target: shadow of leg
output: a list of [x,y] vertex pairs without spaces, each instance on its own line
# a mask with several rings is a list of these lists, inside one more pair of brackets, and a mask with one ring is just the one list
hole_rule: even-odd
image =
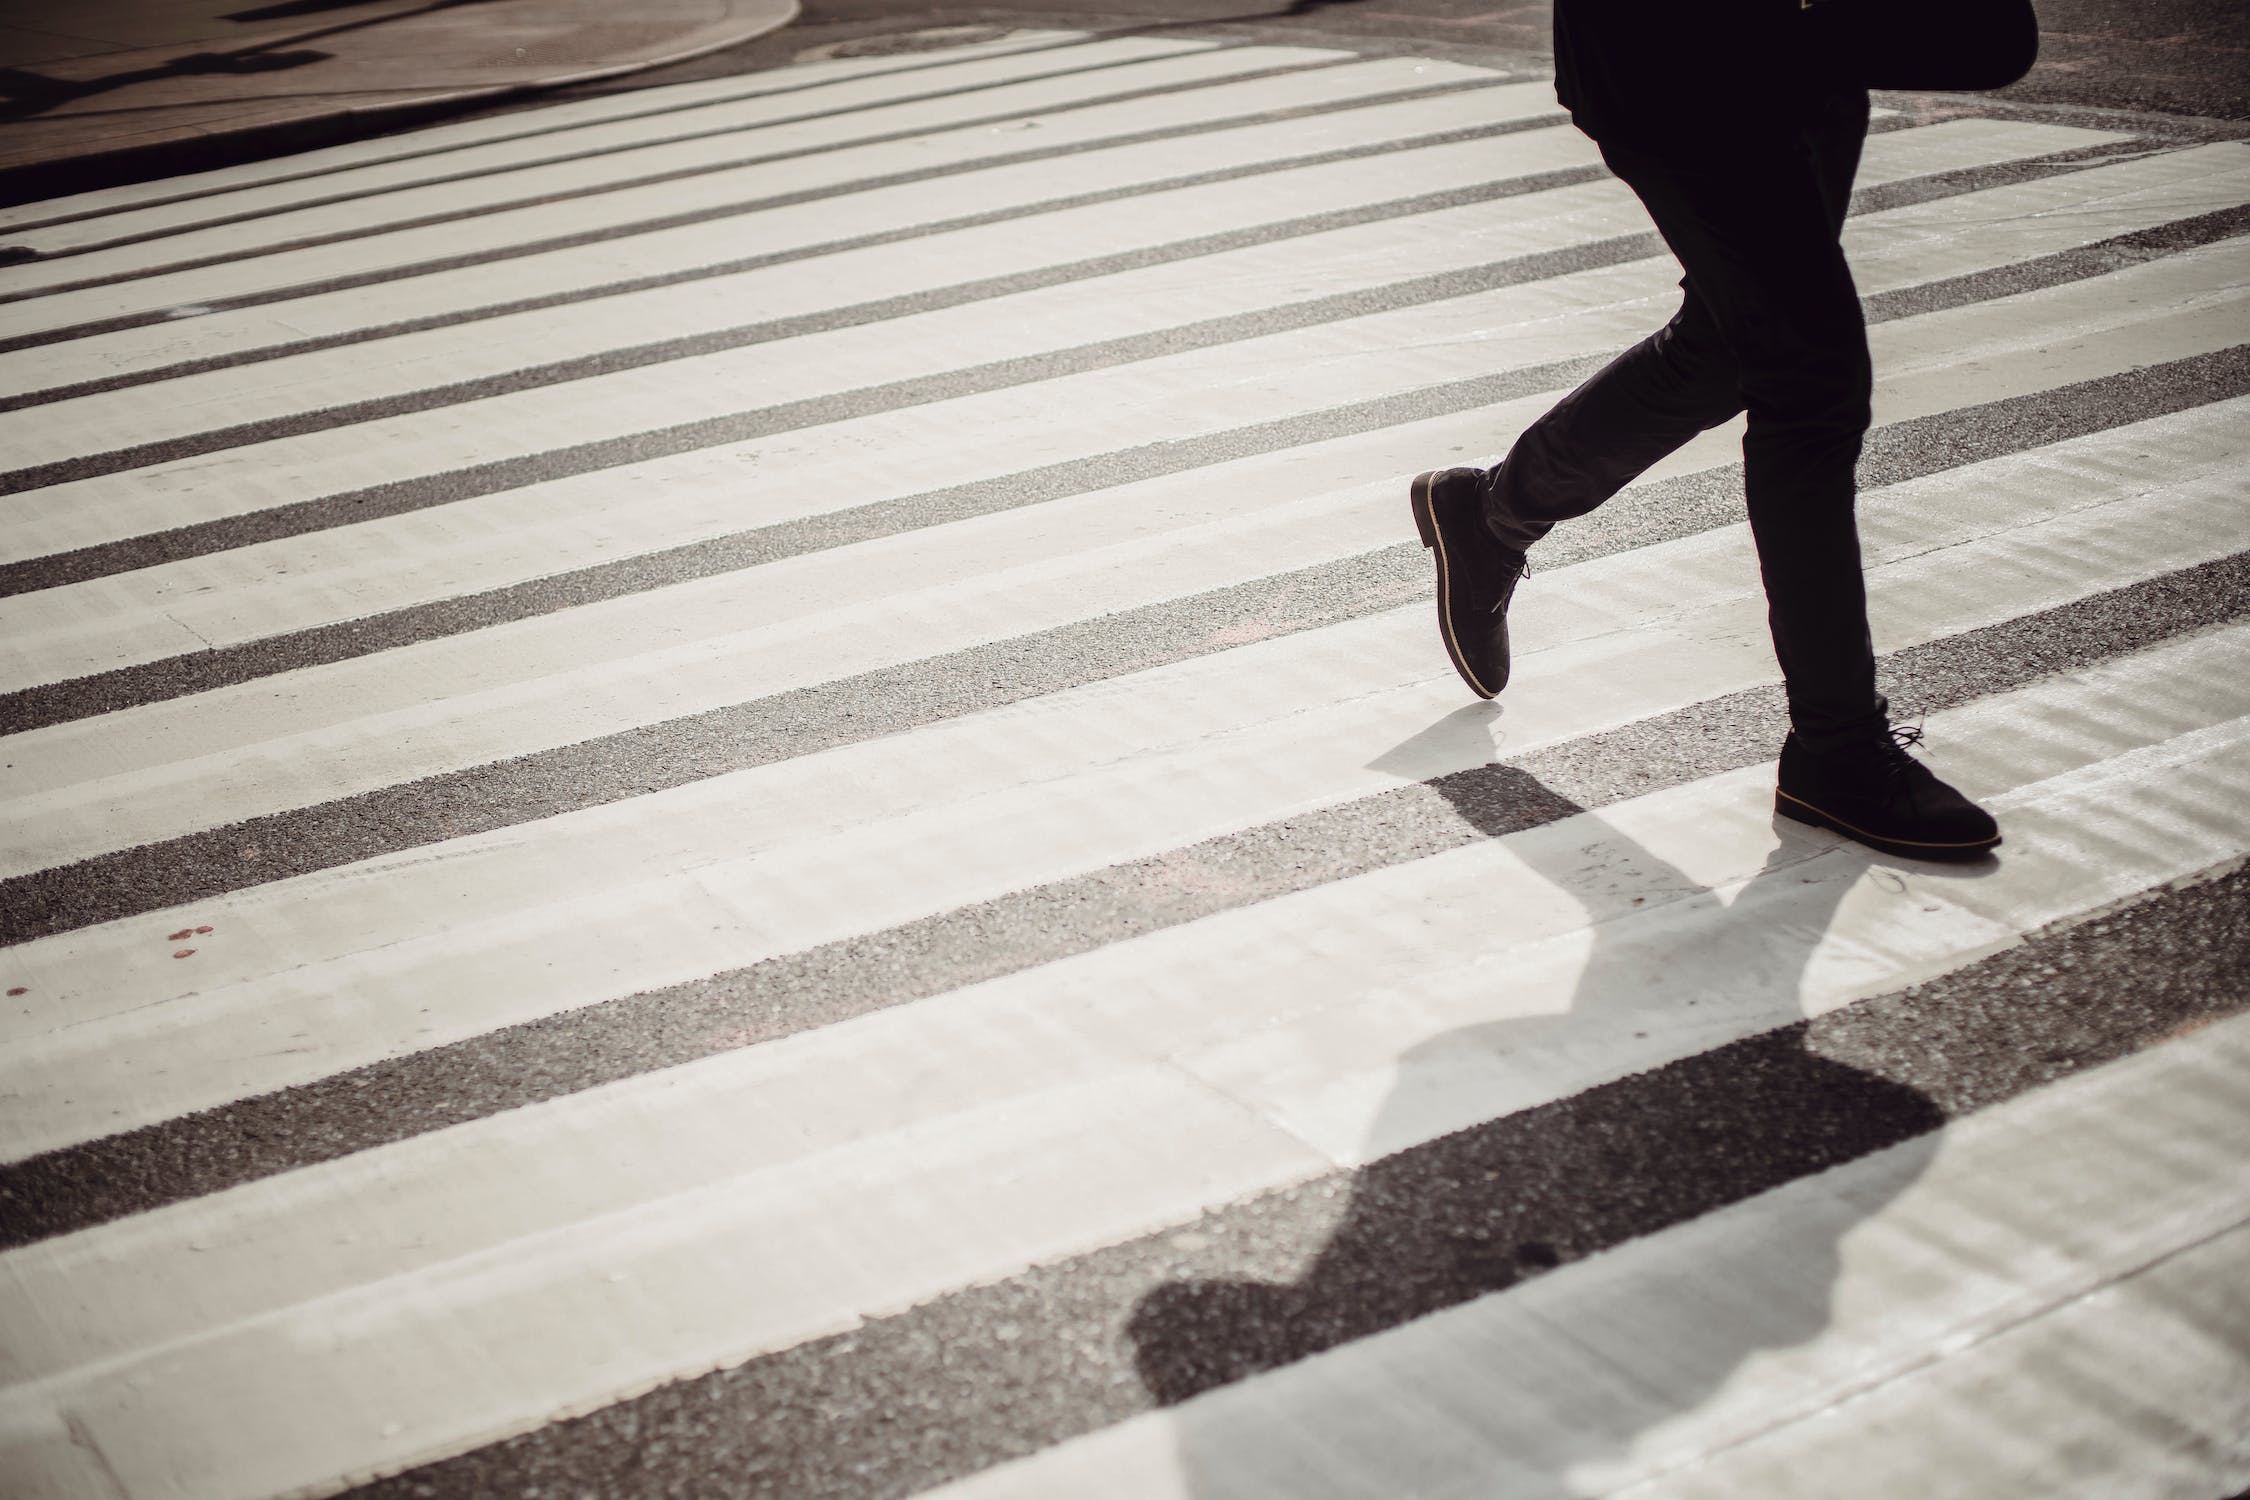
[[[1195,1279],[1160,1287],[1141,1300],[1128,1326],[1141,1379],[1159,1402],[1173,1405],[1441,1311],[1871,1153],[1933,1136],[1944,1113],[1920,1091],[1808,1051],[1798,994],[1808,965],[1857,877],[1848,871],[1808,880],[1798,869],[1830,847],[1792,830],[1731,902],[1702,887],[1595,815],[1578,813],[1564,837],[1522,841],[1527,858],[1565,890],[1586,890],[1588,853],[1679,895],[1664,923],[1596,919],[1567,1017],[1477,1024],[1438,1035],[1409,1052],[1383,1116],[1414,1117],[1416,1080],[1433,1060],[1469,1049],[1531,1058],[1549,1044],[1587,1048],[1651,1022],[1684,994],[1753,991],[1775,1022],[1755,1035],[1386,1155],[1355,1176],[1345,1218],[1302,1277],[1287,1283]],[[1793,1245],[1791,1282],[1822,1290],[1699,1341],[1694,1351],[1664,1351],[1674,1412],[1690,1408],[1758,1350],[1805,1341],[1825,1328],[1842,1222],[1825,1238]],[[1493,766],[1436,781],[1470,825],[1499,836],[1575,813],[1574,806],[1521,771]],[[1531,1467],[1561,1484],[1561,1468],[1623,1453],[1646,1424],[1588,1417],[1578,1430],[1542,1437]],[[1186,1467],[1199,1493],[1240,1492],[1198,1477],[1241,1471],[1245,1438],[1211,1407],[1211,1419],[1186,1423]],[[1673,976],[1656,1000],[1647,992],[1653,971]],[[1915,1156],[1896,1177],[1901,1187],[1918,1173]]]
[[1935,1130],[1944,1120],[1937,1107],[1916,1089],[1807,1053],[1799,1025],[1384,1158],[1355,1177],[1348,1217],[1301,1280],[1286,1284],[1219,1280],[1175,1282],[1144,1297],[1129,1326],[1142,1380],[1167,1405],[1513,1285],[1555,1267]]

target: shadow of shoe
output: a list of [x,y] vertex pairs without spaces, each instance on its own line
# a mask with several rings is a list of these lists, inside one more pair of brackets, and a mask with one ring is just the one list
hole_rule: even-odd
[[[1431,780],[1467,824],[1493,837],[1521,833],[1510,853],[1586,907],[1579,935],[1524,932],[1521,944],[1546,947],[1537,995],[1508,994],[1517,972],[1494,966],[1488,1019],[1443,1028],[1401,1050],[1390,1091],[1369,1127],[1343,1216],[1302,1274],[1287,1283],[1203,1277],[1156,1288],[1137,1305],[1128,1327],[1141,1380],[1159,1403],[1188,1406],[1177,1429],[1190,1494],[1242,1494],[1279,1429],[1313,1435],[1352,1430],[1361,1404],[1395,1399],[1387,1388],[1276,1375],[1321,1352],[1375,1337],[1875,1152],[1892,1151],[1882,1183],[1792,1248],[1790,1295],[1756,1318],[1696,1325],[1693,1348],[1662,1350],[1669,1417],[1689,1413],[1757,1352],[1814,1340],[1827,1326],[1843,1234],[1915,1179],[1934,1151],[1944,1112],[1920,1090],[1808,1050],[1803,991],[1847,897],[1883,872],[1855,847],[1772,816],[1773,845],[1756,872],[1713,889],[1519,769],[1489,764]],[[1627,1454],[1651,1421],[1644,1402],[1593,1402],[1571,1431],[1535,1430],[1510,1460],[1509,1483],[1528,1495],[1574,1495],[1570,1470]],[[1459,761],[1490,728],[1487,705],[1452,713],[1375,762],[1400,775]],[[1629,1055],[1653,1033],[1669,1054],[1579,1087],[1590,1057]],[[1654,1327],[1680,1321],[1680,1310],[1658,1301],[1617,1311]],[[1998,866],[1997,862],[1930,869],[1938,878],[1975,879]],[[1537,1389],[1538,1370],[1517,1370],[1494,1389]],[[1521,1412],[1490,1410],[1493,1433],[1519,1431]],[[1527,1091],[1549,1101],[1514,1110],[1492,1103]],[[1235,1389],[1262,1374],[1255,1399]]]

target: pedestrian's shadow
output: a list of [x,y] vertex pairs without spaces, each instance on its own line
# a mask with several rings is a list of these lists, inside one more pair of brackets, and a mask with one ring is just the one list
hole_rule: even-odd
[[[1455,1493],[1533,1500],[1576,1495],[1587,1474],[1624,1456],[1652,1424],[1699,1408],[1755,1352],[1809,1341],[1825,1327],[1843,1232],[1921,1173],[1943,1115],[1923,1093],[1808,1050],[1800,988],[1841,903],[1862,880],[1896,881],[1867,855],[1776,817],[1772,852],[1746,884],[1715,892],[1518,769],[1492,765],[1430,781],[1480,833],[1519,834],[1510,849],[1584,906],[1591,925],[1575,984],[1547,957],[1569,1003],[1443,1031],[1406,1053],[1368,1143],[1375,1160],[1356,1174],[1339,1228],[1296,1281],[1183,1280],[1160,1287],[1139,1302],[1128,1328],[1148,1391],[1176,1412],[1186,1492],[1201,1497],[1356,1495],[1393,1500],[1426,1492],[1373,1454],[1351,1452],[1371,1409],[1412,1395],[1352,1381],[1277,1378],[1250,1398],[1231,1384],[1521,1283],[1544,1272],[1883,1148],[1899,1146],[1876,1188],[1791,1252],[1787,1293],[1741,1289],[1759,1315],[1719,1320],[1681,1307],[1678,1285],[1605,1306],[1604,1330],[1645,1329],[1649,1367],[1624,1374],[1637,1400],[1557,1389],[1568,1377],[1526,1350],[1501,1352],[1492,1400],[1509,1390],[1545,1392],[1538,1412],[1482,1405],[1477,1389],[1449,1391],[1448,1419],[1474,1421],[1506,1466]],[[1486,1081],[1520,1080],[1579,1058],[1630,1055],[1638,1042],[1643,1070],[1437,1137]],[[1471,727],[1455,714],[1376,762],[1402,774]],[[1912,878],[1976,878],[1998,866],[1990,859],[1968,867],[1913,866]],[[1540,983],[1539,961],[1494,985]],[[1492,1015],[1508,1016],[1511,996],[1495,992]]]

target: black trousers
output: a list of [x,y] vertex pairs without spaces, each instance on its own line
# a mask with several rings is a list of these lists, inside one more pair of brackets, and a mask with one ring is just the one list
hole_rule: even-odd
[[1810,749],[1829,748],[1883,726],[1887,708],[1876,687],[1855,511],[1855,466],[1870,419],[1871,365],[1859,300],[1839,240],[1869,116],[1866,94],[1856,90],[1821,97],[1771,127],[1700,145],[1606,139],[1598,143],[1611,170],[1637,193],[1685,271],[1683,305],[1667,325],[1614,360],[1520,436],[1490,486],[1487,515],[1496,536],[1525,547],[1559,521],[1585,514],[1693,436],[1748,411],[1744,451],[1747,505],[1793,728]]

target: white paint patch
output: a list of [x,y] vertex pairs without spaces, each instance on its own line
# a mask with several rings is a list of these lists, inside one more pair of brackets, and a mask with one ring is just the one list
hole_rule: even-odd
[[931,1492],[945,1500],[1387,1500],[1409,1474],[1419,1495],[1598,1495],[1630,1500],[1793,1500],[1811,1491],[1851,1499],[2031,1500],[2220,1495],[2250,1475],[2243,1349],[2250,1338],[2250,1106],[2250,1021],[2238,1019],[2008,1102],[1919,1139],[1586,1259],[1523,1284]]
[[[0,336],[11,337],[144,313],[186,300],[210,301],[355,276],[407,270],[430,261],[619,228],[706,210],[731,211],[758,194],[819,185],[831,187],[872,177],[995,158],[1026,150],[1025,132],[1035,131],[1041,148],[1229,118],[1228,107],[1243,113],[1312,103],[1327,97],[1328,68],[1312,67],[1340,55],[1311,48],[1221,48],[1068,78],[1023,83],[987,92],[983,102],[993,113],[1022,112],[1006,129],[980,124],[943,128],[964,113],[956,105],[910,104],[853,116],[861,134],[921,131],[906,138],[838,148],[837,132],[825,121],[773,127],[758,136],[758,155],[801,153],[797,161],[694,171],[701,159],[690,152],[680,164],[695,174],[429,225],[410,227],[233,262],[146,276],[0,306]],[[1233,93],[1209,88],[1085,109],[1085,101],[1157,86],[1219,81],[1294,63],[1308,67],[1302,74],[1264,79]],[[572,173],[555,169],[567,192]]]
[[[1509,123],[1552,111],[1552,92],[1529,85],[1496,86],[1427,99],[1386,102],[1386,97],[1425,81],[1413,64],[1377,62],[1321,70],[1327,105],[1323,113],[1106,146],[1109,136],[1132,137],[1142,104],[1096,107],[1056,119],[1073,130],[1069,175],[1046,159],[956,170],[931,178],[836,193],[835,187],[881,174],[883,146],[854,147],[818,156],[818,166],[785,161],[730,171],[736,210],[714,220],[611,237],[580,245],[289,299],[221,314],[188,330],[131,328],[43,346],[39,361],[0,361],[0,393],[11,394],[151,370],[198,359],[240,357],[301,340],[354,335],[417,318],[473,318],[493,307],[541,297],[582,297],[588,290],[651,277],[694,274],[742,260],[746,244],[776,255],[983,214],[1015,213],[1083,193],[1126,192],[1204,171],[1236,169],[1386,142]],[[1265,97],[1268,81],[1209,86],[1202,104],[1221,120],[1247,111]],[[980,145],[991,155],[992,131],[924,140],[925,150]],[[810,202],[760,206],[805,189],[821,193]]]
[[[1170,37],[1116,37],[1061,53],[1016,51],[958,64],[936,78],[879,76],[837,81],[815,99],[777,93],[705,104],[658,116],[579,126],[560,142],[532,137],[451,152],[449,166],[478,174],[461,181],[429,181],[423,160],[364,169],[354,176],[369,192],[344,202],[278,209],[242,220],[0,270],[0,285],[15,294],[94,280],[156,275],[184,262],[219,256],[251,256],[336,235],[367,236],[398,225],[455,217],[471,239],[476,219],[498,207],[536,204],[557,194],[595,192],[668,173],[701,171],[782,151],[830,146],[905,130],[941,130],[1021,109],[1034,110],[1110,92],[1108,75],[1122,70],[1129,87],[1150,88],[1242,71],[1222,64],[1214,73],[1205,60],[1227,56],[1208,42]],[[1267,66],[1342,61],[1349,54],[1278,49]]]
[[[1490,183],[1497,164],[1513,177],[1598,165],[1595,146],[1574,128],[1565,127],[1386,153],[1137,196],[725,276],[455,325],[0,413],[0,450],[16,468],[325,410],[711,332],[917,293]],[[1247,292],[1263,278],[1265,301],[1347,290],[1384,263],[1352,266],[1354,244],[1383,244],[1378,232],[1365,230],[1196,260],[1180,268],[1009,298],[939,317],[968,331],[917,333],[921,319],[882,323],[886,352],[906,364],[898,379],[1007,355],[978,349],[998,331],[1031,341],[1022,352],[1069,347],[1074,323],[1068,308],[1088,301],[1150,321],[1200,268],[1205,285]],[[2116,140],[2100,133],[1978,120],[1879,137],[1871,178],[1934,172]],[[1408,248],[1443,237],[1456,253],[1519,254],[1498,237],[1521,216],[1578,215],[1573,237],[1641,232],[1646,218],[1629,191],[1611,182],[1606,191],[1438,217],[1397,231]],[[839,234],[834,199],[732,219],[723,254],[777,253],[773,230],[799,222],[798,239]],[[759,363],[744,354],[748,383],[717,366],[677,369],[681,380],[723,382],[738,410],[757,405]],[[818,377],[856,362],[808,351],[811,370],[791,365],[805,396],[833,388]],[[1042,165],[1051,190],[1086,189],[1078,155]],[[2171,175],[2211,192],[2210,173],[2174,157]],[[613,380],[575,381],[575,396],[597,409]],[[1389,279],[1432,272],[1405,253]],[[1075,336],[1086,342],[1134,331],[1130,323],[1114,333],[1091,327]],[[962,200],[956,195],[925,217],[959,216]],[[1607,215],[1572,207],[1581,203],[1609,207]],[[2089,182],[2073,205],[2100,190]]]
[[[1399,537],[1398,477],[1438,455],[1467,454],[1494,432],[1511,433],[1545,410],[1547,395],[1325,442],[775,562],[750,569],[13,736],[0,774],[0,813],[35,847],[33,830],[57,805],[102,804],[113,837],[147,843],[201,825],[140,819],[150,801],[209,821],[273,809],[212,778],[240,752],[288,739],[319,764],[333,793],[369,788],[446,769],[428,757],[435,714],[462,765],[533,752],[846,674],[975,645],[1375,549]],[[1944,473],[1868,496],[1863,520],[1870,555],[1880,561],[2081,507],[2204,480],[2238,468],[2250,397],[2146,421]],[[501,714],[477,695],[540,685]],[[420,709],[413,732],[381,716]],[[1241,643],[1282,626],[1244,626]],[[61,804],[39,800],[64,788],[80,789]],[[369,750],[387,758],[354,770]]]
[[[24,465],[300,414],[648,343],[914,293],[1477,185],[1492,178],[1493,143],[1481,140],[1283,171],[886,244],[637,294],[447,328],[0,413],[0,451]],[[1364,225],[765,344],[461,404],[471,415],[522,407],[576,412],[586,440],[1045,352],[1476,264],[1515,251],[1507,232],[1519,224],[1555,222],[1568,241],[1637,230],[1638,201],[1619,183]],[[1526,174],[1589,164],[1599,158],[1577,132],[1556,128],[1519,142],[1510,169]],[[399,436],[459,422],[453,408],[377,424]],[[364,424],[282,443],[318,449],[349,443]]]
[[202,227],[507,165],[561,159],[611,145],[620,124],[649,141],[707,126],[707,109],[782,93],[798,114],[836,107],[851,97],[840,87],[887,74],[911,74],[892,83],[902,94],[975,82],[962,63],[1037,50],[1056,70],[1104,58],[1097,41],[1086,33],[1019,31],[997,39],[928,53],[833,59],[661,87],[638,87],[605,96],[348,143],[335,147],[0,209],[0,231],[7,243],[47,255],[65,254]]
[[[631,799],[257,887],[215,900],[20,944],[0,958],[66,1027],[14,1048],[0,1064],[0,1150],[17,1157],[646,988],[685,981],[1490,760],[1492,709],[1455,711],[1461,692],[1430,647],[1426,606],[1413,606]],[[1502,725],[1505,754],[1585,734],[1769,680],[1774,672],[1743,527],[1580,565],[1524,601],[1520,674]],[[1878,645],[1888,651],[1987,625],[2242,549],[2250,515],[2231,477],[2171,494],[2116,501],[1908,556],[1871,570]],[[155,940],[174,924],[227,931],[181,963]],[[269,749],[267,778],[287,778],[294,757]],[[88,807],[64,829],[99,821]]]
[[[18,830],[10,869],[19,871],[562,744],[1364,552],[1399,539],[1395,477],[1447,448],[1466,448],[1474,423],[1511,433],[1547,404],[1540,396],[1440,424],[1390,431],[795,559],[673,589],[27,735],[0,787]],[[1879,327],[1878,419],[1888,422],[2123,368],[2214,325],[2137,302],[2159,322],[2090,338],[2076,321],[2083,299],[2043,324],[1974,307]],[[1904,492],[1922,499],[1898,540],[1906,546],[1964,506],[2002,528],[2054,513],[2073,495],[2116,498],[2240,470],[2240,403],[2092,437],[2041,460],[2038,508],[1991,510],[1975,499],[2009,468],[1980,466]],[[94,648],[132,621],[79,620],[145,575],[24,597],[13,616],[26,648],[41,612],[65,612],[58,629]],[[262,624],[239,603],[229,623],[182,603],[147,623],[143,633],[189,630],[207,644],[254,638]],[[385,572],[427,589],[449,578],[441,557],[399,538],[385,548]],[[318,607],[331,602],[334,578],[312,565],[294,597]],[[527,514],[507,544],[522,549],[542,522]],[[204,568],[217,590],[234,554]]]
[[[1773,818],[1764,766],[1235,910],[981,984],[324,1163],[0,1255],[0,1472],[30,1497],[320,1494],[1103,1245],[1956,967],[2030,932],[2250,856],[2250,625],[2230,625],[1935,717],[1943,770],[1999,811],[2010,842],[1988,870],[1895,865]],[[7,950],[0,972],[32,988],[0,1023],[0,1157],[36,1150],[1146,854],[1181,882],[1224,878],[1183,852],[1196,839],[1466,767],[1772,678],[1747,545],[1739,526],[1542,576],[1520,611],[1525,657],[1508,706],[1462,708],[1420,605],[475,839],[464,839]],[[2250,1480],[2250,1021],[2233,1021],[1487,1298],[969,1480],[952,1494],[1258,1500],[1569,1492],[1692,1497],[1991,1500],[2215,1494]],[[388,780],[856,669],[1366,550],[1393,539],[1403,430],[1205,470],[1245,489],[1212,497],[1177,478],[966,523],[29,737],[8,794],[44,858],[162,824],[165,793],[198,808],[298,806],[367,773]],[[409,597],[386,547],[416,548],[434,596],[569,555],[622,483],[670,485],[608,540],[614,557],[742,510],[817,515],[837,443],[907,444],[942,473],[977,476],[981,444],[1060,461],[1136,433],[1195,431],[1195,404],[1294,416],[1348,391],[1403,391],[1654,320],[1647,265],[1559,285],[1542,310],[1497,299],[1284,341],[722,455],[526,492],[542,515],[471,506],[214,563],[156,608],[200,641]],[[2073,600],[2248,545],[2238,401],[1923,480],[1866,498],[1879,644],[1893,650]],[[1879,329],[1880,419],[1895,421],[2245,341],[2237,243],[2064,288]],[[2030,184],[1854,230],[1868,288],[1917,284],[2244,201],[2239,146],[2160,155],[2150,176]],[[300,312],[348,320],[426,289],[407,280],[133,335],[122,356],[286,337]],[[1229,85],[1049,117],[1045,141],[1212,110]],[[132,613],[100,587],[53,591],[55,641]],[[924,162],[977,159],[984,131],[938,131],[906,146]],[[1032,403],[1092,399],[1116,419],[1058,433]],[[1373,74],[1338,67],[1242,88],[1268,100]],[[846,626],[874,600],[901,623],[851,658]],[[812,158],[837,174],[880,172],[893,142]],[[495,300],[524,261],[436,284]],[[680,201],[754,180],[747,169],[662,186]],[[1024,301],[1082,339],[1107,312]],[[433,253],[434,240],[378,234],[351,254]],[[191,964],[160,939],[177,922],[210,929]],[[631,189],[569,208],[658,213]],[[332,262],[292,251],[263,261],[289,277]],[[1467,417],[1418,424],[1417,439],[1467,438]],[[532,235],[545,207],[488,227]],[[174,284],[151,309],[209,303]],[[149,518],[205,501],[152,495]],[[1520,422],[1540,397],[1477,416]],[[1665,471],[1712,462],[1713,437]]]
[[[1862,853],[1770,820],[1755,773],[1739,773],[1152,935],[963,991],[349,1157],[0,1256],[13,1343],[0,1433],[69,1413],[139,1494],[262,1495],[422,1461],[1055,1258],[1180,1222],[1207,1206],[1324,1171],[1334,1155],[1252,1104],[1313,1080],[1317,1048],[1260,1071],[1226,1049],[1334,1027],[1336,1015],[1398,1016],[1405,996],[1451,996],[1451,1009],[1417,1018],[1439,1040],[1484,1039],[1486,1068],[1513,1075],[1474,1118],[1542,1101],[1931,974],[2109,895],[2097,869],[2015,862],[1948,880],[1919,865],[1874,874]],[[1927,1281],[1928,1255],[1896,1252],[2025,1225],[2067,1179],[2072,1235],[2040,1234],[1965,1282],[1977,1298],[2010,1297],[2065,1244],[2094,1257],[2069,1272],[2094,1283],[2134,1267],[2092,1253],[2102,1244],[2168,1248],[2243,1217],[2243,1093],[2165,1080],[2156,1111],[2087,1102],[2106,1071],[2002,1108],[2044,1167],[1996,1174],[1888,1154],[1603,1256],[1656,1255],[1657,1275],[1746,1266],[1767,1296],[1814,1295],[1749,1325],[1817,1333],[1832,1310],[1851,1338],[1748,1370],[1753,1387],[1717,1415],[1769,1425],[1779,1392],[1822,1407],[1839,1375],[1924,1355],[1932,1315],[1900,1316],[1896,1296]],[[2145,887],[2250,851],[2250,718],[2233,718],[2007,790],[1994,799],[2008,827],[2125,817],[2152,833],[2135,876]],[[2130,726],[2134,697],[2212,680],[2186,643],[1937,718],[1942,740],[2041,743],[2044,717]],[[1445,977],[1554,949],[1550,923],[1494,921],[1526,899],[1541,918],[1576,906],[1587,957],[1560,1013],[1489,979],[1474,995]],[[1472,1122],[1423,1043],[1395,1080],[1380,1141],[1396,1147]],[[1720,974],[1764,997],[1709,1025],[1684,1004],[1638,1003],[1643,979],[1715,999]],[[1655,1340],[1686,1389],[1708,1392],[1714,1346],[1693,1335]],[[2082,1212],[2089,1183],[2164,1192],[2125,1211]],[[1847,1243],[1833,1303],[1818,1273],[1846,1228],[1873,1214],[1878,1228]],[[1605,1332],[1640,1324],[1563,1318],[1615,1379]],[[1759,1206],[1804,1190],[1820,1205],[1808,1221],[1761,1219]],[[1905,1159],[1926,1181],[1892,1210],[1883,1173]],[[2187,1045],[2195,1055],[2243,1045],[2238,1022]],[[1491,1044],[1526,1013],[1551,1016],[1544,1035]],[[2177,830],[2170,810],[2188,799],[2227,812]],[[1574,1270],[1511,1294],[1561,1293],[1594,1273]],[[1663,1249],[1673,1234],[1707,1237],[1708,1256]],[[2121,1151],[2156,1140],[2112,1172],[2090,1141]],[[1384,1359],[1382,1336],[1328,1357]],[[1476,917],[1467,947],[1443,928]],[[1077,1463],[1072,1443],[1034,1462]],[[1624,1290],[1605,1280],[1585,1307]]]
[[[1647,230],[1645,216],[1628,190],[1603,183],[1341,229],[424,411],[246,445],[30,491],[0,508],[19,522],[5,556],[33,556],[155,529],[1388,285]],[[1115,203],[746,273],[739,282],[665,290],[694,301],[698,327],[719,327],[881,297],[902,264],[920,267],[904,291],[1099,255],[1118,210]],[[234,398],[244,381],[288,375],[233,370],[32,409],[0,429],[29,461],[126,441],[117,411],[165,408],[155,419],[187,432],[263,416]],[[1966,247],[1935,254],[1911,231],[1927,204],[1870,217],[1871,246],[1859,258],[1871,289],[2006,263],[2052,249],[2056,233],[2034,212],[2017,221],[2031,233],[2020,249],[2006,231],[1955,237]],[[1382,196],[1390,179],[1367,162],[1311,170],[1332,185],[1328,192],[1287,197],[1294,174],[1260,189],[1228,184],[1147,205],[1148,226],[1159,242],[1224,228],[1264,193],[1281,193],[1271,217],[1285,218],[1337,197],[1332,179],[1348,175],[1361,195]],[[1581,162],[1584,152],[1575,132],[1536,132],[1519,140],[1526,173]],[[2079,190],[2097,207],[2106,197],[2130,198],[2131,213],[2180,216],[2179,202],[2124,191],[2126,184],[2088,180]],[[1490,142],[1440,149],[1434,186],[1473,181]],[[1943,170],[1993,141],[1902,153],[1901,163]],[[317,369],[385,361],[386,345],[307,356]],[[2250,146],[2221,160],[2239,170],[2227,180],[2226,201],[2250,197]],[[303,392],[315,407],[356,398],[314,377]],[[622,341],[637,324],[628,305],[605,333]],[[1572,278],[1519,287],[1514,301]],[[1160,441],[1163,434],[1112,435],[1112,441]],[[427,382],[409,364],[400,374],[414,385]],[[1411,162],[1394,169],[1412,187]]]
[[[539,576],[565,565],[601,560],[1057,462],[1078,461],[1144,441],[1174,440],[1456,379],[1595,352],[1651,322],[1667,269],[1649,261],[911,408],[541,484],[391,518],[376,529],[340,528],[0,601],[0,682],[17,687]],[[2250,340],[2250,304],[2238,242],[2228,242],[2101,277],[1879,326],[1874,332],[1880,422],[2067,383]],[[182,473],[196,488],[109,508],[113,520],[137,511],[255,510],[264,484],[289,480],[244,467],[254,448],[194,461]],[[32,551],[105,511],[49,515],[63,485],[0,502],[0,515],[15,504]],[[837,451],[914,452],[915,463],[843,490],[830,482]],[[338,452],[333,463],[372,483],[397,476],[375,452]],[[282,580],[271,597],[258,584],[289,573],[310,576],[310,589]],[[622,485],[649,497],[628,511],[616,504]],[[466,431],[446,437],[470,456],[482,439]],[[273,605],[318,610],[275,618]]]

